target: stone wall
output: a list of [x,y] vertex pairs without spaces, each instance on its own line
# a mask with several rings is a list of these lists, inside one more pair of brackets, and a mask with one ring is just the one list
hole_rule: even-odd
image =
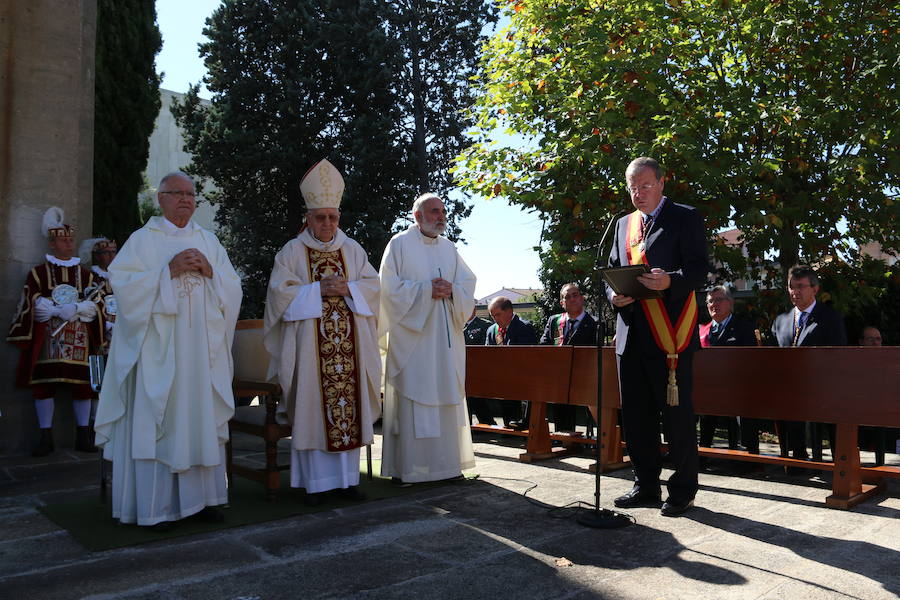
[[[77,242],[91,234],[94,95],[94,51],[96,24],[96,0],[30,0],[0,3],[0,321],[5,339],[6,329],[16,307],[27,270],[42,260],[48,246],[39,229],[46,208],[55,205],[65,209],[66,221],[77,228]],[[37,438],[37,424],[29,390],[14,388],[14,373],[19,353],[13,345],[0,342],[0,455],[29,453]],[[71,448],[75,423],[67,397],[56,403],[55,430],[56,447]]]

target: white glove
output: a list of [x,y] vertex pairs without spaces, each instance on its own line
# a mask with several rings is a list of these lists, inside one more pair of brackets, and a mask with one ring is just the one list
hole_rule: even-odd
[[97,313],[97,308],[95,303],[89,300],[85,300],[76,304],[76,316],[83,322],[90,322],[96,319]]
[[75,318],[77,309],[77,305],[74,303],[59,306],[55,316],[57,316],[61,319],[65,321],[71,321]]
[[49,298],[41,296],[36,299],[34,306],[34,315],[35,321],[43,323],[49,321],[50,317],[58,315],[58,309]]

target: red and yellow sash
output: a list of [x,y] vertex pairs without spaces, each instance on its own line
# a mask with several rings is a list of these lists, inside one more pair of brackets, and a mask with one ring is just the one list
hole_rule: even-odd
[[[657,345],[665,353],[669,374],[667,390],[667,401],[670,406],[678,406],[678,394],[676,376],[678,355],[686,349],[697,326],[698,310],[695,294],[691,293],[685,302],[674,328],[667,311],[661,299],[648,299],[639,301],[646,317]],[[629,217],[627,232],[627,239],[629,264],[649,264],[646,257],[644,235],[642,229],[642,217],[640,211],[635,210]]]

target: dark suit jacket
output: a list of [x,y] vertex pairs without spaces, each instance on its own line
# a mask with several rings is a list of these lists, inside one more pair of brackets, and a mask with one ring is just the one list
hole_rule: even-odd
[[[505,340],[503,345],[536,345],[538,342],[536,331],[531,323],[521,320],[518,315],[514,315],[510,324],[507,328]],[[495,323],[489,327],[484,345],[496,345],[496,337],[498,330],[498,325]]]
[[700,339],[702,347],[727,346],[756,346],[757,342],[754,329],[751,323],[737,316],[732,314],[731,318],[726,326],[724,331],[716,338],[710,338],[710,331],[713,321],[703,324],[699,326]]
[[[584,317],[579,323],[577,328],[568,340],[567,345],[576,346],[595,346],[596,342],[596,338],[597,324],[594,318],[586,313]],[[557,345],[559,333],[559,321],[564,313],[560,313],[549,318],[546,325],[540,340],[540,344],[545,345]]]
[[485,345],[486,334],[491,324],[488,320],[476,316],[476,317],[467,323],[464,329],[464,337],[466,345]]
[[[646,255],[650,268],[661,268],[671,276],[670,288],[664,291],[663,302],[674,327],[688,297],[694,295],[696,290],[706,283],[709,266],[705,230],[702,216],[695,208],[666,199],[665,203],[647,233],[646,246]],[[661,353],[654,339],[642,308],[637,301],[630,305],[617,309],[616,354],[623,354],[630,337],[635,336],[633,342],[643,354]],[[629,214],[617,221],[615,243],[609,257],[609,267],[628,266],[627,230]],[[699,335],[696,331],[686,351],[690,352],[699,347]],[[607,286],[607,294],[610,299],[615,293]]]
[[[832,307],[821,302],[817,301],[804,326],[798,339],[797,346],[842,346],[847,345],[846,332],[842,316]],[[788,347],[792,345],[794,327],[793,308],[785,313],[780,314],[774,321],[771,330],[779,346]]]

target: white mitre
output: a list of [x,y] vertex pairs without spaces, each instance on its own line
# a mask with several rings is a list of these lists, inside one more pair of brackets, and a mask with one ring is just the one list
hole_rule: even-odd
[[301,192],[308,210],[324,208],[339,208],[344,188],[344,181],[339,171],[327,160],[323,159],[310,168],[304,176],[300,185]]

